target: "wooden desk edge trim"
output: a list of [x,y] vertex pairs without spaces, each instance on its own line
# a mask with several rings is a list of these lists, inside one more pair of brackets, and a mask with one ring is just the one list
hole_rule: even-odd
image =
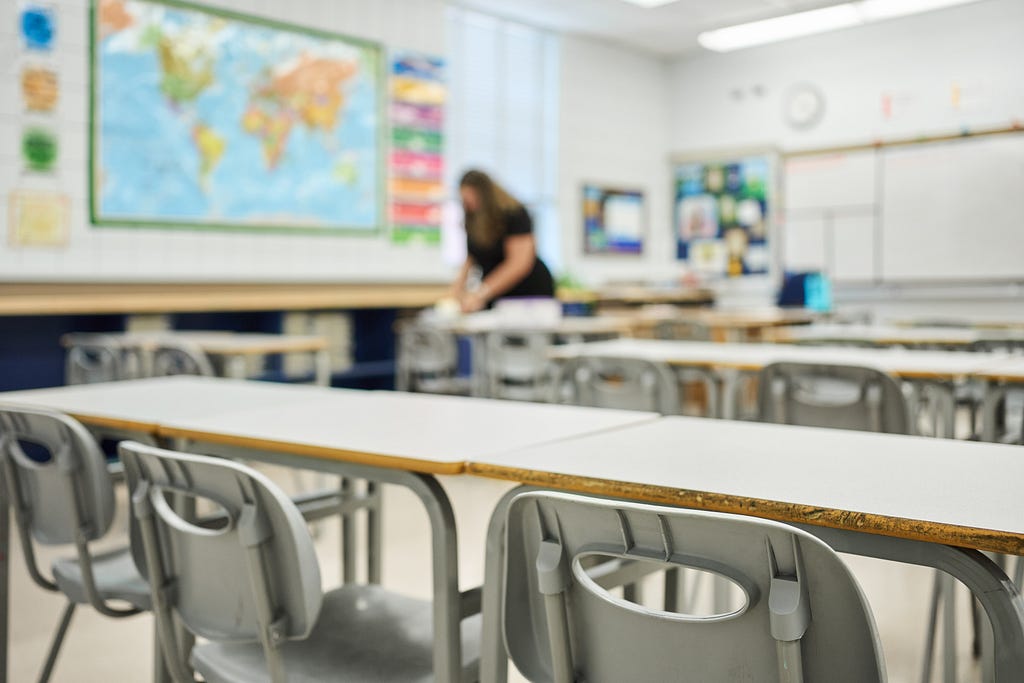
[[303,444],[229,435],[204,431],[160,426],[157,431],[159,437],[189,439],[200,443],[206,442],[242,448],[289,454],[327,460],[339,461],[388,469],[439,475],[456,475],[466,473],[467,462],[442,463],[398,456],[392,456]]
[[[67,412],[66,414],[84,424],[91,427],[96,427],[124,431],[141,433],[151,436],[156,436],[158,432],[158,425],[154,422],[142,422],[84,414],[80,414],[72,412]],[[58,410],[56,412],[66,412]]]
[[589,495],[605,496],[665,505],[758,517],[777,521],[813,525],[919,541],[1015,555],[1024,555],[1024,538],[1006,532],[890,517],[886,516],[684,489],[678,489],[497,466],[469,462],[466,474]]

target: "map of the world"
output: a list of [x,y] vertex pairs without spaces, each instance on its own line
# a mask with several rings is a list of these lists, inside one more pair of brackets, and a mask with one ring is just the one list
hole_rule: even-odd
[[292,229],[373,230],[382,225],[381,54],[377,45],[184,4],[137,0],[95,0],[93,86],[94,90],[92,184],[94,220],[97,224],[149,224]]

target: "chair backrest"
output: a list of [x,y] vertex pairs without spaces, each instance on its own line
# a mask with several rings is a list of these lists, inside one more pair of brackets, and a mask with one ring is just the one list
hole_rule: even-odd
[[[850,683],[879,683],[886,680],[873,619],[855,579],[833,550],[810,534],[789,526],[756,518],[588,498],[569,494],[532,492],[518,495],[509,506],[506,529],[503,628],[508,655],[532,682],[661,683],[668,681],[742,681],[752,683],[777,683],[783,655],[790,670],[802,664],[803,678],[780,679]],[[607,592],[586,569],[598,558],[620,558],[663,565],[665,569],[694,568],[726,577],[738,588],[746,603],[725,614],[700,615],[662,611],[622,600]]]
[[[264,640],[269,634],[271,642],[307,636],[316,622],[322,599],[319,568],[309,530],[293,502],[273,483],[251,468],[227,460],[174,452],[124,441],[119,448],[132,498],[132,511],[137,523],[131,543],[137,566],[153,588],[174,585],[168,596],[170,607],[193,634],[215,641]],[[212,502],[224,516],[220,525],[199,527],[175,513],[167,497],[179,496]]]
[[426,324],[409,324],[401,327],[399,331],[398,360],[401,372],[405,373],[411,389],[423,388],[428,390],[433,382],[446,380],[456,375],[458,367],[458,346],[454,335]]
[[678,414],[680,409],[679,382],[670,368],[664,364],[641,359],[590,357],[578,357],[565,362],[561,368],[555,383],[556,402],[567,402],[582,406],[651,411],[669,415]]
[[169,340],[161,340],[152,353],[152,363],[151,374],[156,377],[178,375],[214,376],[216,373],[208,357],[197,345],[183,341]]
[[535,331],[502,330],[489,333],[486,338],[486,372],[490,395],[495,398],[504,398],[526,400],[543,400],[547,395],[551,367],[547,354],[553,340],[552,333]]
[[1000,351],[1015,354],[1020,354],[1024,353],[1024,338],[1003,338],[995,336],[990,338],[984,338],[976,340],[969,346],[969,350],[980,352],[993,352]]
[[677,340],[707,341],[711,340],[711,332],[708,326],[697,321],[675,320],[663,320],[656,323],[653,332],[656,339]]
[[[90,433],[77,421],[62,414],[42,409],[0,406],[0,464],[4,469],[7,490],[3,493],[16,507],[16,520],[33,539],[44,544],[68,544],[99,539],[111,528],[115,509],[114,494],[104,454]],[[78,538],[79,531],[84,532],[84,538]]]
[[760,371],[758,385],[758,407],[761,421],[785,424],[901,434],[911,433],[911,421],[904,395],[898,382],[886,373],[872,368],[853,366],[783,362],[770,364]]
[[126,351],[115,337],[109,335],[88,333],[70,333],[62,337],[62,345],[66,348],[65,369],[65,384],[73,385],[112,381],[129,378],[131,374],[127,365]]

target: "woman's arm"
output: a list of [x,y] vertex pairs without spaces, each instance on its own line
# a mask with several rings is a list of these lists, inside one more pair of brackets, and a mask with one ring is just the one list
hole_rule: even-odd
[[464,293],[469,274],[473,264],[472,258],[467,255],[456,277],[451,286],[449,296],[458,300],[462,298]]
[[480,289],[463,299],[463,310],[468,312],[482,309],[489,301],[507,292],[528,276],[534,265],[536,258],[536,248],[534,236],[530,234],[518,234],[504,237],[505,259],[482,282]]

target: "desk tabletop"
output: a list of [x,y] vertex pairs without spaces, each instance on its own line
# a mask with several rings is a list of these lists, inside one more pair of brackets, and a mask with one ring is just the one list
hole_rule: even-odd
[[858,325],[818,324],[776,330],[772,336],[778,341],[862,342],[887,345],[908,344],[922,344],[956,346],[967,345],[983,340],[1010,339],[1021,338],[1008,330],[986,330],[962,327],[908,327],[893,325]]
[[582,356],[598,357],[639,358],[672,365],[727,368],[753,372],[773,362],[799,362],[869,366],[906,378],[951,379],[975,375],[984,370],[996,367],[1011,356],[1003,352],[983,353],[968,353],[957,351],[933,351],[877,348],[852,348],[800,346],[785,344],[724,343],[632,339],[617,339],[606,341],[572,344],[555,347],[548,353],[552,358],[564,359]]
[[565,316],[549,323],[529,322],[518,322],[502,317],[492,310],[447,320],[434,318],[430,324],[457,334],[483,334],[505,330],[528,330],[569,336],[593,334],[625,334],[633,329],[638,318],[630,314],[614,314],[594,316]]
[[251,448],[435,474],[458,474],[464,471],[466,462],[490,454],[514,450],[654,420],[657,414],[639,412],[382,391],[362,393],[358,401],[332,395],[336,390],[327,390],[328,396],[209,416],[196,415],[164,420],[159,431],[162,436]]
[[1020,447],[939,439],[694,418],[671,417],[600,434],[491,456],[470,463],[468,473],[570,491],[769,518],[1013,554],[1024,555],[1024,520],[1019,511],[1019,482],[1024,480],[1024,452]]
[[979,378],[991,381],[998,381],[1017,384],[1024,383],[1024,356],[1014,355],[999,364],[978,373]]
[[168,331],[134,332],[109,335],[125,345],[147,348],[154,348],[163,342],[181,342],[194,345],[206,353],[213,355],[259,355],[277,353],[300,352],[325,350],[328,346],[328,340],[323,336],[217,331],[166,330]]
[[332,395],[343,393],[362,397],[366,392],[328,389],[314,386],[189,376],[173,376],[0,393],[0,404],[6,404],[53,409],[66,413],[85,423],[95,426],[155,434],[161,421],[169,419],[208,416],[232,410],[275,405],[296,400],[314,400],[328,392]]

